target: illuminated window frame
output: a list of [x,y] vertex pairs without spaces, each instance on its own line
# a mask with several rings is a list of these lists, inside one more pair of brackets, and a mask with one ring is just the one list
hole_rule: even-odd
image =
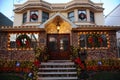
[[[33,33],[27,32],[29,33],[25,32],[27,33],[9,33],[8,36],[8,46],[7,44],[8,48],[6,49],[11,50],[34,50],[32,49],[36,46],[32,45],[34,44],[33,42],[37,43],[36,44],[37,45],[39,41],[39,33],[37,32]],[[21,47],[21,48],[16,46],[16,39],[19,38],[17,37],[21,35],[25,35],[29,36],[30,40],[31,38],[31,44],[30,42],[31,46],[29,47]],[[11,41],[13,41],[13,43],[14,47],[11,47]],[[10,40],[13,39],[15,40]],[[11,35],[12,35],[12,36],[11,37]],[[34,35],[36,36],[33,36]],[[34,39],[33,40],[33,38],[34,38]],[[14,44],[15,44],[15,45],[14,46]]]
[[[78,35],[78,44],[81,49],[109,49],[110,47],[110,41],[108,32],[103,32],[105,31],[101,32],[100,31],[96,32],[79,32]],[[80,41],[81,40],[80,37],[82,35],[105,35],[106,37],[107,43],[106,41],[107,45],[106,47],[102,46],[96,46],[98,47],[92,46],[93,47],[88,47],[88,45],[87,42],[88,44],[87,37],[85,37],[85,41],[84,44],[85,42],[84,47],[81,47],[80,44],[81,44]]]

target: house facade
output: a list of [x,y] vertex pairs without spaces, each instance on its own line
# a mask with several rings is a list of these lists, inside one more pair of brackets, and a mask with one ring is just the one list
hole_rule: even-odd
[[29,0],[23,4],[19,4],[15,5],[14,14],[15,17],[13,27],[9,27],[3,26],[0,29],[0,51],[1,59],[18,60],[34,60],[35,56],[34,48],[38,47],[41,48],[47,47],[47,54],[49,54],[49,59],[60,60],[69,60],[71,55],[71,46],[78,49],[82,50],[86,50],[87,54],[87,58],[88,60],[97,59],[114,59],[118,58],[116,39],[116,31],[120,29],[120,26],[105,26],[104,24],[104,20],[102,3],[95,3],[89,0],[73,0],[67,3],[60,3],[55,4],[46,2],[42,0]]
[[[116,26],[120,26],[120,22],[119,24],[120,18],[120,13],[119,8],[120,10],[120,4],[116,6],[105,18],[105,25],[111,25],[109,26],[115,25]],[[119,31],[115,34],[117,34],[117,43],[118,49],[119,51],[118,50],[119,54],[118,52],[120,58],[120,31]]]

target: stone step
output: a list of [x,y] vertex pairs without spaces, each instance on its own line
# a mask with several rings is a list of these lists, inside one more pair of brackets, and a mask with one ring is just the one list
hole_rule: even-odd
[[77,77],[39,77],[38,80],[77,80]]
[[77,80],[77,73],[75,63],[70,60],[50,60],[47,62],[43,62],[41,63],[41,67],[39,69],[38,76],[38,80]]
[[50,60],[47,62],[71,62],[71,60]]
[[47,66],[48,65],[52,65],[50,66],[54,65],[58,65],[56,66],[63,65],[74,65],[74,62],[66,62],[60,63],[50,62],[46,63],[48,62],[43,62],[42,61],[41,66],[46,65]]
[[39,74],[44,75],[50,75],[48,74],[53,75],[59,75],[63,74],[61,75],[68,74],[77,74],[77,72],[38,72],[38,75],[41,75]]
[[39,70],[76,70],[76,68],[74,67],[70,68],[39,68]]

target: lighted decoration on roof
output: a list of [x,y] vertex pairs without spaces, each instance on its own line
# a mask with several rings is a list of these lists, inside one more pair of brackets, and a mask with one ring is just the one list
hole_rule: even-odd
[[29,17],[33,20],[37,20],[38,19],[38,15],[34,13],[35,14],[33,14]]
[[86,18],[86,14],[84,13],[80,13],[79,16],[80,19],[83,20]]
[[19,35],[16,40],[16,46],[19,48],[29,48],[30,47],[31,39],[29,38],[30,37],[25,34],[21,34],[23,35]]

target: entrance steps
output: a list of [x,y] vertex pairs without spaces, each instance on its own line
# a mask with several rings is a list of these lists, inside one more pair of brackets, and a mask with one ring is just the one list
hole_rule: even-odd
[[41,68],[39,68],[38,76],[38,80],[77,80],[78,78],[77,77],[77,73],[76,68],[74,62],[71,62],[71,60],[50,60],[47,62],[42,62],[41,64]]

